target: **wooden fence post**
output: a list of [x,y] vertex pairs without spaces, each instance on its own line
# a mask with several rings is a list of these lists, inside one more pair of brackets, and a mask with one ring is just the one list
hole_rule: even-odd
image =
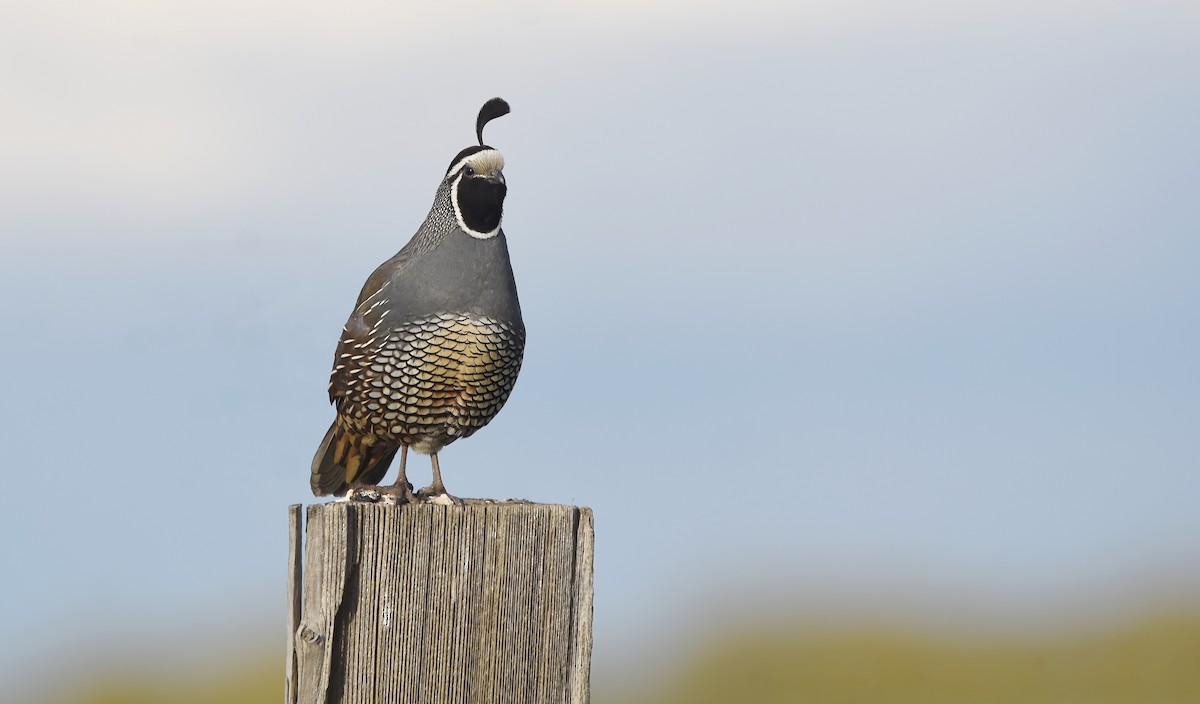
[[290,507],[289,623],[286,704],[587,704],[589,700],[594,539],[592,510],[572,506],[520,503],[475,504],[463,506],[391,505],[335,501],[307,506],[307,536],[302,535],[299,504]]

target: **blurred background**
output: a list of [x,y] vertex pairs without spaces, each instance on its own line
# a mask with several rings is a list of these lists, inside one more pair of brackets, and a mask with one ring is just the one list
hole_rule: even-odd
[[[591,505],[596,514],[595,702],[1200,702],[1200,196],[1200,5],[1179,1],[982,0],[978,2],[542,2],[8,1],[0,4],[0,305],[5,401],[0,408],[7,496],[0,514],[0,700],[7,702],[278,702],[284,666],[286,505],[310,500],[307,467],[332,416],[325,390],[335,339],[367,273],[404,244],[423,218],[450,158],[473,141],[474,114],[487,97],[505,96],[514,112],[488,126],[487,140],[508,159],[505,224],[530,337],[524,370],[508,406],[488,428],[440,455],[453,493]],[[427,484],[427,464],[415,463],[412,481]]]

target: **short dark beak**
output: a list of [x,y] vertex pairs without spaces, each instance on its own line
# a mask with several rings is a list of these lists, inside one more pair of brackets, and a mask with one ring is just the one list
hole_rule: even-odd
[[495,170],[489,174],[486,178],[488,181],[499,184],[505,184],[505,178],[501,170]]

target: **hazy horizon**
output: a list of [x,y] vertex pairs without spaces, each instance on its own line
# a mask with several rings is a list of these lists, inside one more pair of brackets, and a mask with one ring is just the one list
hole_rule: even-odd
[[[1195,595],[1200,582],[1199,279],[1200,87],[1200,10],[1187,3],[992,2],[951,9],[936,3],[607,3],[565,8],[538,3],[329,7],[255,1],[234,4],[8,3],[0,36],[10,58],[0,70],[0,320],[5,322],[8,402],[0,410],[13,486],[0,525],[5,534],[0,679],[15,680],[64,648],[106,646],[107,633],[158,633],[164,642],[220,613],[282,623],[286,504],[310,501],[307,466],[331,417],[324,389],[337,334],[366,275],[416,231],[451,156],[474,141],[473,116],[486,98],[504,96],[514,111],[489,125],[487,141],[505,154],[509,193],[504,220],[529,335],[526,363],[509,403],[492,425],[440,456],[452,493],[591,505],[596,513],[596,665],[731,593],[813,602],[912,606],[911,613],[972,613],[1035,626],[1063,604],[1097,616]],[[426,483],[427,460],[414,459],[413,483]]]

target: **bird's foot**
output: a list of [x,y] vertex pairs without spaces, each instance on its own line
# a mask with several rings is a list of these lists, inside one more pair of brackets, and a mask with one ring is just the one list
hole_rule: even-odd
[[379,487],[373,486],[361,486],[350,488],[344,496],[337,499],[343,501],[369,503],[377,503],[381,501],[383,497],[379,492]]
[[421,502],[413,492],[411,483],[405,483],[379,486],[365,486],[357,487],[350,492],[348,496],[349,500],[373,503],[385,503],[395,505],[413,504]]
[[420,489],[416,493],[416,497],[424,503],[447,506],[454,505],[463,505],[463,500],[448,493],[443,486],[434,485]]
[[414,504],[419,502],[416,496],[413,492],[413,486],[409,483],[405,482],[401,484],[393,484],[382,488],[382,492],[391,499],[392,502],[398,505],[409,504]]

